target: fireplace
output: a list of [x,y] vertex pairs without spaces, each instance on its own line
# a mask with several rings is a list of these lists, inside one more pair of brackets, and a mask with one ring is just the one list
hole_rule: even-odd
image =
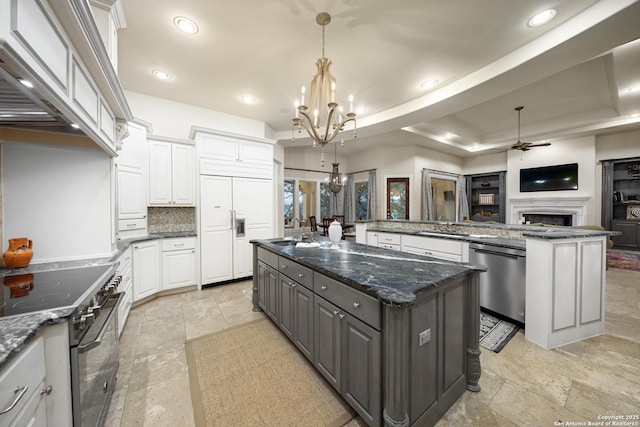
[[[543,223],[553,225],[570,225],[574,226],[587,225],[587,214],[590,197],[546,197],[544,198],[513,198],[509,199],[510,205],[510,224],[519,224],[522,218],[533,223]],[[554,221],[552,224],[548,221]]]
[[523,214],[524,218],[527,223],[533,224],[540,223],[548,225],[557,226],[571,226],[573,221],[573,215],[547,214]]

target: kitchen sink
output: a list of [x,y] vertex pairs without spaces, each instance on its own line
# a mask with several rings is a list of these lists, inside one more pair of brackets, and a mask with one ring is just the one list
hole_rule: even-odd
[[280,246],[295,246],[301,240],[297,240],[289,239],[287,240],[281,240],[273,241],[269,242],[269,243]]

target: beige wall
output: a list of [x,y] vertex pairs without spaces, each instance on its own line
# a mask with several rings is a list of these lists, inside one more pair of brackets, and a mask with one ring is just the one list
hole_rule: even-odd
[[[555,198],[564,195],[590,197],[589,206],[588,221],[595,224],[601,224],[601,167],[598,160],[640,156],[640,131],[635,131],[594,137],[590,136],[551,142],[552,146],[534,149],[526,152],[508,151],[465,158],[441,153],[424,147],[397,147],[391,146],[371,149],[345,157],[341,157],[339,147],[340,171],[345,172],[373,169],[377,169],[377,194],[378,204],[376,212],[377,218],[385,218],[385,186],[387,177],[409,177],[411,186],[410,203],[410,211],[411,219],[420,219],[421,170],[425,168],[458,174],[472,174],[497,171],[507,171],[507,199],[515,197],[548,197],[551,193]],[[521,168],[569,163],[579,162],[579,190],[567,192],[523,193],[519,193],[519,172]],[[298,167],[319,170],[319,151],[285,149],[285,167]],[[363,145],[367,142],[357,141]]]

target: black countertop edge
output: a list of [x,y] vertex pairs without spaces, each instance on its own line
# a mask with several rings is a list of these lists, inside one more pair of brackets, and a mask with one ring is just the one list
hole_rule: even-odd
[[459,263],[364,245],[349,241],[341,241],[337,250],[329,248],[330,244],[325,240],[320,240],[322,246],[318,248],[297,248],[293,245],[283,246],[273,242],[298,241],[292,237],[266,240],[252,240],[251,243],[294,261],[315,271],[365,293],[388,305],[397,306],[409,306],[414,304],[419,295],[434,287],[441,286],[474,272],[485,272],[487,267],[463,263]]
[[[14,356],[20,353],[32,338],[36,336],[41,329],[49,325],[66,322],[74,311],[74,307],[67,307],[57,310],[50,310],[18,315],[0,319],[0,370],[12,360]],[[37,272],[87,267],[112,264],[132,243],[169,238],[190,237],[198,236],[195,231],[186,232],[153,233],[145,236],[119,241],[117,245],[118,251],[110,257],[85,259],[35,264],[22,268],[10,269],[4,268],[0,269],[0,276],[33,273]]]

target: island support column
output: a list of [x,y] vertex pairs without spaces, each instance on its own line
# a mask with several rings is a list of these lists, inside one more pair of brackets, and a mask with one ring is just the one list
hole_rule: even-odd
[[253,269],[252,292],[252,312],[261,312],[262,310],[259,306],[259,280],[265,279],[260,277],[261,273],[258,267],[258,246],[255,244],[253,244]]
[[467,389],[473,392],[479,392],[481,389],[479,382],[481,371],[479,341],[480,317],[479,290],[479,273],[476,272],[469,275],[468,297],[469,307],[468,311],[470,318],[468,324],[469,325],[468,336],[469,336],[467,350]]
[[404,306],[396,306],[383,303],[383,353],[384,369],[383,378],[384,384],[383,417],[385,426],[394,427],[404,427],[410,425],[409,414],[409,369],[410,351],[409,338],[410,324],[409,309]]

